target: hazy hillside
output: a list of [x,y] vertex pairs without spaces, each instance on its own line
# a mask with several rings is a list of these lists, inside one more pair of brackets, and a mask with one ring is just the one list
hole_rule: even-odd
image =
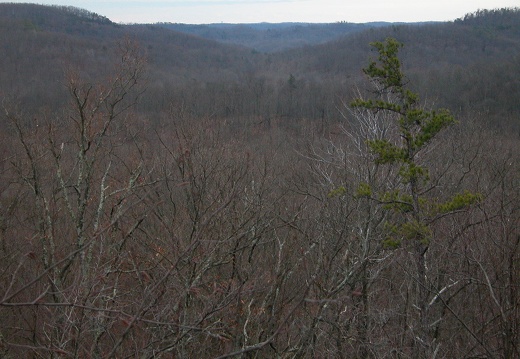
[[321,24],[301,23],[285,23],[273,24],[269,23],[247,24],[217,24],[197,25],[166,23],[161,23],[156,25],[177,31],[187,33],[214,40],[224,43],[235,44],[251,48],[260,52],[274,52],[283,50],[328,42],[338,38],[344,36],[376,27],[389,26],[389,23],[367,23],[363,24],[345,23],[340,23]]
[[518,58],[520,51],[519,11],[492,11],[470,14],[454,22],[444,23],[382,26],[346,24],[280,24],[198,26],[178,25],[173,27],[196,32],[211,30],[214,36],[230,36],[229,41],[246,43],[278,33],[286,41],[322,41],[331,36],[337,36],[346,31],[350,33],[326,43],[267,54],[262,54],[245,47],[225,44],[153,25],[115,25],[102,16],[71,7],[48,7],[32,5],[0,4],[0,27],[2,35],[0,41],[4,54],[0,61],[4,70],[0,75],[0,90],[17,96],[30,106],[49,106],[60,101],[63,89],[61,82],[68,68],[77,68],[86,75],[98,77],[110,71],[112,62],[117,58],[117,42],[126,37],[136,38],[148,62],[148,89],[141,104],[143,110],[150,111],[166,108],[169,102],[181,104],[195,114],[226,114],[230,116],[243,116],[315,118],[328,121],[338,117],[337,100],[348,95],[364,79],[360,70],[370,56],[370,42],[392,36],[405,44],[402,54],[404,65],[415,87],[429,99],[459,112],[470,110],[511,115],[520,111],[516,95],[520,92],[515,76],[518,72]]

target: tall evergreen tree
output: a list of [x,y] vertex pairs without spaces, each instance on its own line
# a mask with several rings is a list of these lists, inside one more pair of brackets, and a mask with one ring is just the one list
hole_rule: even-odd
[[403,45],[394,39],[389,38],[384,42],[375,42],[371,44],[378,52],[378,59],[370,62],[364,71],[376,89],[371,99],[358,98],[350,104],[354,108],[381,114],[386,121],[391,121],[389,135],[375,139],[367,139],[366,142],[375,162],[380,165],[396,166],[399,176],[399,185],[389,190],[379,191],[372,188],[369,184],[363,183],[357,188],[357,197],[367,197],[383,205],[385,209],[392,212],[392,220],[387,223],[385,245],[392,248],[405,246],[414,253],[416,270],[414,274],[415,284],[414,307],[418,309],[418,316],[413,329],[413,358],[430,358],[436,349],[434,321],[430,312],[433,298],[439,291],[433,287],[428,277],[427,253],[434,238],[433,224],[440,219],[459,211],[480,200],[480,195],[465,191],[442,201],[429,195],[436,184],[430,181],[429,167],[421,160],[422,154],[431,149],[431,145],[439,133],[456,122],[454,118],[447,109],[428,110],[421,104],[418,94],[410,90],[398,56],[398,51]]

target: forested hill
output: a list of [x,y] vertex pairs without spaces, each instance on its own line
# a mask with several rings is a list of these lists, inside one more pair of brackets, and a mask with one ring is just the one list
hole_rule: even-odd
[[366,56],[365,50],[371,41],[379,41],[392,36],[406,45],[403,55],[409,68],[416,67],[423,69],[436,68],[444,64],[449,64],[466,66],[475,62],[486,61],[492,59],[499,61],[516,56],[520,51],[520,10],[500,10],[487,12],[483,11],[474,14],[470,14],[453,22],[417,25],[394,25],[365,31],[338,39],[315,47],[304,47],[287,51],[277,57],[282,64],[292,58],[299,57],[298,65],[305,72],[312,71],[319,63],[323,72],[340,72],[345,71],[345,60],[357,53],[363,52],[360,56]]
[[120,25],[112,22],[103,16],[73,7],[63,6],[46,6],[31,4],[9,4],[0,4],[0,47],[3,52],[0,58],[0,94],[8,93],[23,100],[27,107],[41,103],[49,105],[56,104],[62,96],[61,85],[65,72],[71,69],[79,69],[83,75],[95,79],[105,76],[113,69],[112,63],[117,60],[118,43],[127,37],[137,42],[148,62],[148,72],[151,79],[161,78],[173,84],[199,80],[212,81],[232,75],[237,69],[248,67],[252,57],[251,50],[217,43],[217,42],[151,25]]
[[455,111],[473,110],[488,113],[520,113],[520,103],[516,100],[520,95],[520,85],[517,80],[520,76],[520,9],[503,9],[476,12],[451,22],[433,24],[389,26],[365,31],[320,45],[289,50],[272,57],[271,69],[282,69],[293,74],[294,78],[326,78],[333,83],[335,79],[353,78],[361,75],[360,69],[371,55],[369,43],[391,37],[395,38],[405,45],[401,52],[403,64],[414,86],[424,95],[439,102]]
[[[275,28],[268,24],[249,25],[245,27],[219,27],[218,36],[234,33],[235,39],[242,33],[245,41],[267,31],[295,33],[295,40],[303,34],[312,41],[338,35],[342,31],[350,32],[330,42],[265,54],[244,46],[232,45],[152,25],[118,25],[104,17],[78,8],[21,4],[0,4],[0,46],[4,52],[0,62],[3,70],[0,74],[0,93],[15,96],[28,108],[55,107],[64,99],[62,81],[69,68],[80,69],[83,75],[95,79],[108,75],[117,56],[118,41],[125,38],[135,39],[148,61],[148,87],[140,107],[145,111],[161,111],[173,104],[180,104],[195,115],[248,116],[319,119],[323,121],[331,121],[338,117],[338,100],[351,94],[363,79],[361,69],[371,56],[369,43],[393,37],[405,44],[401,56],[412,86],[427,98],[460,113],[475,111],[508,120],[520,112],[520,85],[516,79],[520,78],[520,9],[484,10],[462,16],[453,22],[421,24],[386,24],[358,25],[351,24],[315,25],[280,24]],[[211,26],[194,28],[210,30]],[[185,30],[189,25],[176,25]]]

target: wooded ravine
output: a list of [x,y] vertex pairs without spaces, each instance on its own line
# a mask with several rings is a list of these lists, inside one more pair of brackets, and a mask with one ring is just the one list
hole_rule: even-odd
[[404,24],[264,24],[248,25],[116,24],[101,15],[73,7],[0,3],[0,358],[520,358],[520,9],[479,10],[451,22]]

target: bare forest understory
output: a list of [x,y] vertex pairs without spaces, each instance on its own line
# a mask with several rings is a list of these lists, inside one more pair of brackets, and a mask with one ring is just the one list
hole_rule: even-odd
[[[402,44],[390,38],[372,45],[371,59],[357,70],[364,86],[332,99],[334,106],[306,111],[297,76],[290,76],[268,116],[264,111],[267,85],[247,94],[247,112],[239,96],[217,99],[223,92],[207,90],[219,112],[190,108],[189,94],[170,93],[170,97],[152,98],[161,85],[145,56],[151,49],[124,36],[111,50],[113,62],[99,65],[106,73],[93,79],[81,66],[64,68],[59,81],[64,96],[37,106],[38,96],[3,94],[0,146],[0,357],[5,358],[520,358],[520,145],[516,112],[448,111],[419,96],[426,85],[414,84],[401,63]],[[263,82],[250,76],[249,88]],[[503,124],[490,124],[490,120],[504,116]]]

